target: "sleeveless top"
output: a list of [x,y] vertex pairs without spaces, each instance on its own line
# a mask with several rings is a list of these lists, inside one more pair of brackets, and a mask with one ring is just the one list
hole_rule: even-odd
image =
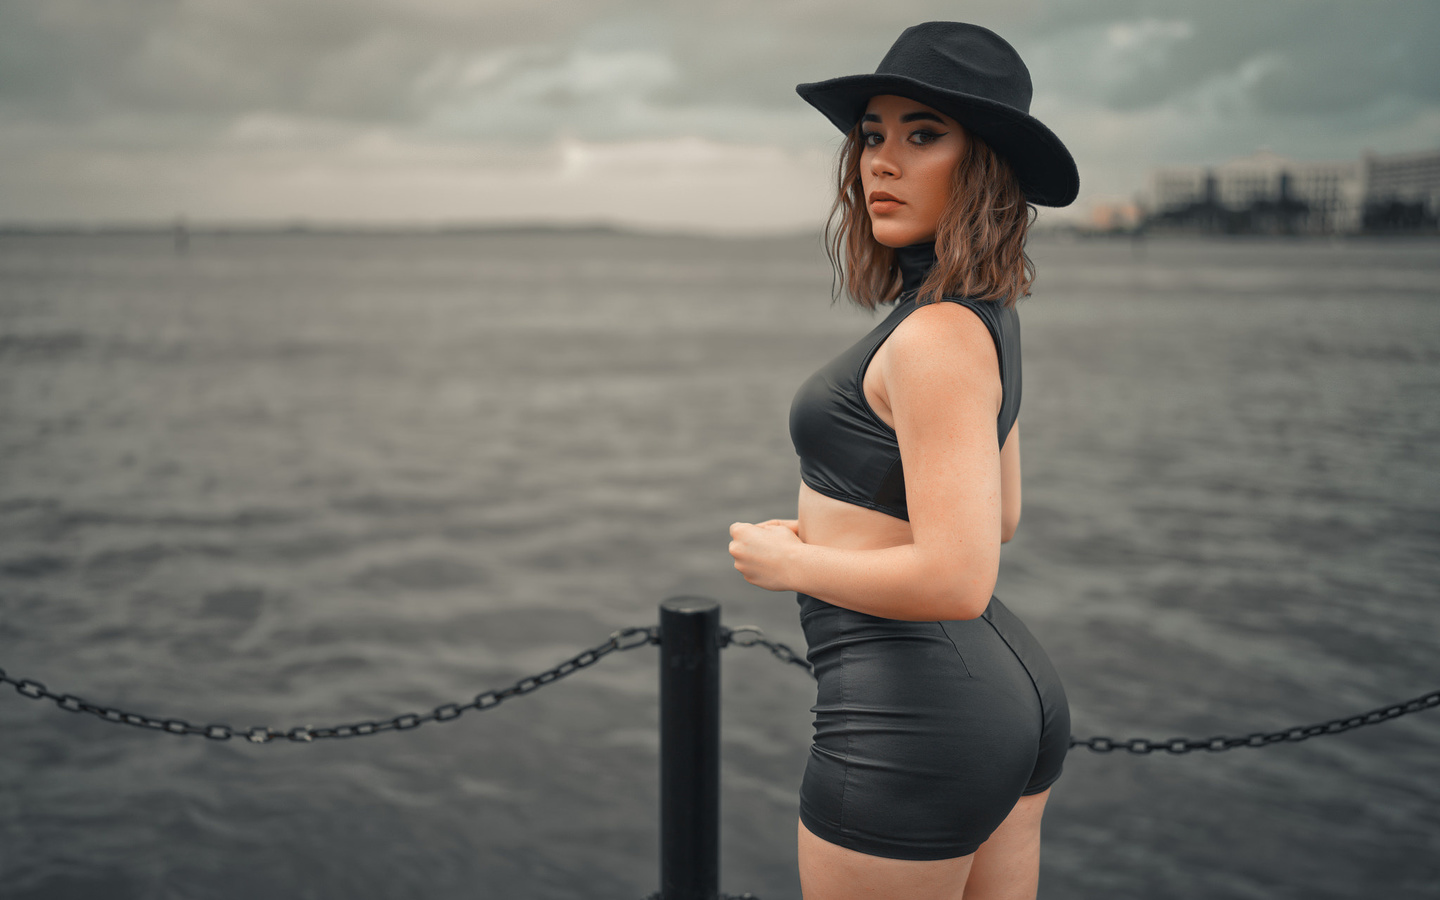
[[[933,241],[896,249],[903,288],[890,313],[864,337],[818,370],[800,386],[792,402],[789,423],[792,442],[799,457],[802,481],[819,493],[909,521],[903,469],[896,433],[875,414],[862,391],[865,372],[878,347],[916,307],[916,291],[936,259]],[[995,343],[999,362],[1003,399],[997,422],[998,441],[1002,447],[1018,414],[1021,395],[1021,362],[1019,321],[1015,310],[989,301],[944,297],[975,312],[987,326]]]

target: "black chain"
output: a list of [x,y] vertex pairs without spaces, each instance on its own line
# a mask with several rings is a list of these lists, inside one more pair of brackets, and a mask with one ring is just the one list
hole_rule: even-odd
[[1260,747],[1282,742],[1296,742],[1324,734],[1337,734],[1359,727],[1381,723],[1405,714],[1440,706],[1440,691],[1435,691],[1417,698],[1347,717],[1307,726],[1295,726],[1274,732],[1257,732],[1241,737],[1217,736],[1205,739],[1174,738],[1154,741],[1143,738],[1134,738],[1124,741],[1116,741],[1106,737],[1093,737],[1085,741],[1071,737],[1069,747],[1083,746],[1095,752],[1106,753],[1122,748],[1134,754],[1147,754],[1161,749],[1176,755],[1198,750],[1217,752],[1240,747]]
[[[744,893],[736,895],[725,893],[718,894],[718,900],[760,900],[757,896],[749,891]],[[657,891],[645,896],[642,900],[663,900],[662,893]]]
[[[767,647],[775,657],[783,662],[796,665],[806,670],[814,680],[816,677],[812,664],[785,644],[767,639],[761,629],[755,626],[740,626],[733,629],[721,626],[721,644],[722,648],[732,644],[743,647],[759,645]],[[741,633],[754,634],[751,638],[741,639],[734,636]]]
[[17,692],[32,699],[50,699],[65,711],[90,713],[110,722],[157,730],[179,735],[195,734],[221,741],[240,735],[255,743],[266,743],[283,737],[295,742],[306,742],[327,738],[345,738],[412,729],[428,721],[451,721],[470,709],[487,710],[512,697],[528,693],[582,668],[592,665],[607,654],[660,643],[659,625],[626,627],[613,632],[606,642],[586,650],[548,670],[520,680],[506,688],[482,692],[469,702],[444,704],[427,713],[405,713],[383,721],[368,721],[324,728],[298,726],[285,731],[258,725],[242,732],[226,724],[196,725],[179,718],[160,719],[89,703],[71,694],[54,695],[41,683],[31,679],[12,679],[0,668],[0,682],[14,685]]
[[[257,726],[241,732],[224,723],[199,726],[178,718],[160,719],[89,703],[71,694],[56,695],[35,679],[12,679],[0,668],[0,683],[12,684],[18,693],[32,699],[50,699],[65,711],[90,713],[107,721],[184,735],[197,734],[214,740],[227,740],[238,734],[258,744],[282,738],[301,743],[326,738],[343,738],[412,729],[428,721],[450,721],[469,709],[488,710],[509,698],[525,694],[594,663],[611,652],[660,643],[659,625],[626,627],[613,632],[606,642],[584,651],[554,667],[502,689],[486,691],[465,704],[444,704],[425,714],[407,713],[382,721],[369,721],[324,728],[296,727],[286,730]],[[1440,706],[1440,690],[1414,699],[1343,718],[1306,726],[1295,726],[1274,732],[1257,732],[1241,737],[1218,736],[1202,739],[1176,737],[1163,740],[1136,738],[1121,741],[1099,736],[1087,739],[1069,738],[1069,749],[1081,746],[1100,754],[1122,749],[1137,755],[1163,750],[1174,755],[1200,750],[1218,752],[1240,747],[1261,747],[1282,742],[1296,742],[1324,734],[1335,734],[1393,719],[1402,715]],[[721,646],[765,646],[779,661],[801,667],[816,679],[813,665],[786,644],[767,639],[757,626],[721,627]]]

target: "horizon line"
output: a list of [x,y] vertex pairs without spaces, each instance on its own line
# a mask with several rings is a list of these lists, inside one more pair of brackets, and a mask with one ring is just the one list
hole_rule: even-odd
[[382,222],[360,220],[291,218],[226,221],[222,219],[193,221],[186,216],[170,219],[153,219],[78,221],[0,221],[0,235],[158,235],[299,234],[330,235],[473,234],[598,233],[638,236],[679,236],[705,238],[771,238],[808,237],[819,233],[819,229],[800,228],[769,231],[740,232],[720,229],[711,230],[681,226],[674,227],[603,221],[416,221]]
[[[172,219],[153,219],[52,222],[0,221],[0,236],[162,235],[172,236],[178,233],[195,236],[303,234],[320,235],[386,235],[581,234],[607,234],[643,237],[690,237],[704,239],[778,239],[811,238],[823,235],[823,227],[746,231],[621,223],[600,220],[567,222],[563,221],[496,222],[490,221],[432,221],[384,222],[295,218],[235,221],[213,220],[192,221],[183,216]],[[1075,223],[1064,221],[1031,225],[1030,232],[1067,231],[1075,229]]]

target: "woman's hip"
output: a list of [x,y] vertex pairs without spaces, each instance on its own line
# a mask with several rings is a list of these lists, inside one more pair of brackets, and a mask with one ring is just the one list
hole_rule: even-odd
[[847,661],[863,662],[869,660],[895,667],[897,676],[913,670],[917,676],[940,676],[953,669],[960,677],[985,679],[1013,672],[1017,662],[1026,670],[1032,662],[1043,668],[1051,664],[1043,649],[1020,619],[994,596],[981,616],[971,619],[913,621],[882,618],[828,603],[809,595],[797,592],[801,625],[807,641],[807,659],[818,666],[835,663],[843,653]]
[[915,621],[887,619],[832,605],[809,595],[797,594],[809,662],[814,666],[818,685],[816,712],[817,741],[825,731],[879,729],[897,733],[925,734],[941,742],[977,739],[977,735],[996,734],[999,719],[1012,724],[1003,730],[1012,739],[1033,745],[1045,725],[1047,704],[1064,703],[1063,690],[1047,655],[1018,618],[993,597],[983,616],[965,620]]

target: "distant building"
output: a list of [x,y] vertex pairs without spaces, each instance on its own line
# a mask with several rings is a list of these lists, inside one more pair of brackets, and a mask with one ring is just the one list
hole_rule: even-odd
[[1385,157],[1371,154],[1352,162],[1300,162],[1263,150],[1215,167],[1169,167],[1151,171],[1147,189],[1145,224],[1147,228],[1227,233],[1304,234],[1435,231],[1440,214],[1440,151]]
[[1361,162],[1365,189],[1365,200],[1361,223],[1364,230],[1373,232],[1435,230],[1440,211],[1440,151],[1382,157],[1368,152]]
[[1093,232],[1132,232],[1144,222],[1144,210],[1135,202],[1102,202],[1091,206],[1088,227]]

